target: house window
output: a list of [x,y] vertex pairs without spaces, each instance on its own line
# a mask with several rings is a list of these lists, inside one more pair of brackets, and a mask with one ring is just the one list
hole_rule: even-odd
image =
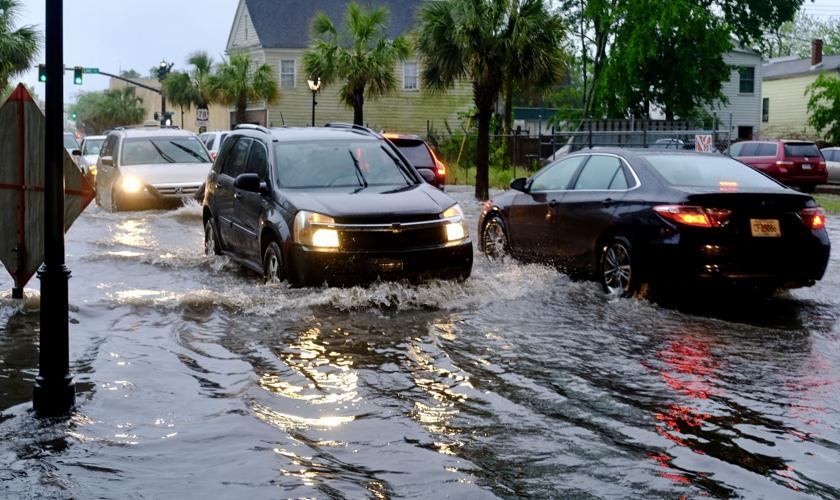
[[762,101],[762,122],[768,122],[769,120],[769,98],[764,97]]
[[295,59],[284,59],[280,61],[280,87],[283,89],[291,89],[295,87]]
[[418,66],[417,62],[405,62],[403,66],[404,71],[403,78],[403,89],[408,90],[418,90]]
[[739,84],[739,93],[751,94],[755,92],[755,67],[742,67],[739,71],[740,75]]

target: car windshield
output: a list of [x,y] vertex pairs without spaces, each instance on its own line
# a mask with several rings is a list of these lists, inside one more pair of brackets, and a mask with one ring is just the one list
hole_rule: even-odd
[[421,141],[409,140],[399,140],[394,143],[400,150],[415,167],[419,167],[434,168],[434,161],[425,143]]
[[812,143],[786,143],[784,146],[785,156],[796,157],[819,157],[820,155],[819,151],[816,145]]
[[723,190],[745,188],[778,188],[778,183],[738,161],[722,156],[682,155],[652,155],[645,158],[668,183],[677,186],[718,188]]
[[181,163],[210,163],[211,161],[200,141],[193,137],[155,137],[151,138],[132,138],[125,141],[122,148],[121,165],[135,165]]
[[84,142],[84,149],[82,152],[83,155],[98,155],[104,142],[104,139],[86,139]]
[[276,177],[279,186],[290,188],[347,187],[388,186],[404,186],[416,183],[409,173],[401,166],[397,156],[385,143],[378,141],[323,141],[302,143],[279,143],[275,145]]
[[64,134],[64,147],[69,150],[78,149],[79,145],[75,137],[71,134]]

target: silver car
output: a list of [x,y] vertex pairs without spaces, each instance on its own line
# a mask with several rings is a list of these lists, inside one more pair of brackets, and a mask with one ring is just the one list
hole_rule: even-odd
[[96,190],[96,203],[111,210],[156,208],[180,205],[185,199],[194,195],[205,180],[213,164],[204,145],[194,134],[182,130],[163,128],[139,128],[135,129],[117,129],[108,134],[97,161]]
[[828,172],[828,183],[833,184],[840,184],[840,147],[831,147],[827,148],[823,148],[821,151],[826,161],[826,165]]
[[96,171],[96,165],[99,155],[99,153],[106,138],[106,135],[91,135],[83,138],[81,145],[79,150],[83,159],[82,166],[83,166],[83,170],[86,174],[95,175]]

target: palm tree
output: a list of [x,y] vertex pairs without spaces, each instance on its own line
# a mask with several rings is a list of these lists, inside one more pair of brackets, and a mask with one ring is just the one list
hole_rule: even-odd
[[194,105],[199,108],[207,107],[212,100],[213,95],[210,86],[213,62],[206,52],[198,51],[189,56],[188,63],[193,67],[187,72],[171,72],[162,83],[164,95],[174,104],[181,107],[181,126],[183,127],[184,106],[189,109]]
[[23,26],[13,31],[13,25],[17,19],[20,2],[16,0],[0,0],[0,90],[6,89],[11,78],[25,71],[33,65],[34,60],[38,53],[41,36],[33,26]]
[[475,197],[487,200],[489,193],[489,129],[494,108],[507,76],[510,75],[514,83],[532,81],[541,82],[558,78],[561,65],[560,39],[563,25],[557,15],[550,12],[545,0],[440,0],[426,3],[421,8],[419,14],[420,23],[417,35],[417,48],[420,53],[423,86],[429,90],[441,92],[453,87],[457,80],[467,79],[472,81],[474,103],[477,109],[478,134],[476,152],[476,178]]
[[236,124],[245,122],[248,101],[265,100],[268,104],[276,101],[279,95],[277,82],[273,75],[273,70],[270,65],[265,64],[255,67],[255,63],[248,54],[241,53],[231,55],[229,60],[221,62],[216,71],[208,80],[207,87],[213,99],[223,104],[236,106],[235,119]]
[[344,21],[344,31],[340,33],[330,18],[325,13],[319,13],[313,18],[312,27],[313,39],[311,47],[304,55],[303,64],[305,72],[313,78],[320,78],[325,86],[337,80],[344,80],[340,90],[341,101],[354,109],[354,124],[363,125],[363,109],[365,98],[374,99],[392,92],[397,87],[397,80],[394,74],[394,67],[397,61],[405,61],[411,53],[408,41],[403,35],[392,40],[386,39],[388,9],[384,7],[366,11],[353,1],[347,8]]
[[184,127],[184,107],[191,108],[197,99],[197,92],[191,81],[190,75],[184,72],[173,72],[168,74],[162,84],[162,89],[165,97],[174,104],[179,106],[181,110],[181,127]]

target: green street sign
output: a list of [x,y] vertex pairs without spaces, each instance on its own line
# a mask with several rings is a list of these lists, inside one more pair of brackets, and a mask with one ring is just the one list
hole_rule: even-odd
[[99,72],[99,68],[89,68],[85,67],[84,69],[83,67],[83,73],[90,74],[98,74]]

